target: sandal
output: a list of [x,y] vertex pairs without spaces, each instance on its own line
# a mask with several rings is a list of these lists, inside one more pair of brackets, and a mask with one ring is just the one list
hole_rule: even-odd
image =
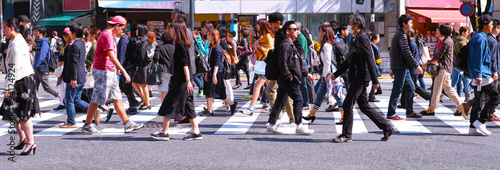
[[424,110],[420,112],[421,115],[426,116],[434,116],[435,114],[435,112],[429,112],[428,114],[427,110]]
[[237,89],[241,87],[238,83],[237,85],[233,86],[233,89]]

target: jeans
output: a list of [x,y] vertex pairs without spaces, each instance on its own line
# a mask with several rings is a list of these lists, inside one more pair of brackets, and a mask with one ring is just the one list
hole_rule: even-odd
[[395,115],[397,100],[402,92],[403,90],[403,86],[406,86],[406,92],[405,97],[406,103],[405,101],[406,107],[405,105],[406,111],[406,115],[410,115],[414,113],[413,108],[413,102],[415,87],[413,82],[411,78],[410,71],[407,69],[393,69],[392,71],[394,75],[394,81],[392,90],[389,101],[389,106],[388,110],[387,117],[390,118]]
[[[314,103],[316,109],[320,109],[319,108],[323,102],[325,96],[328,90],[327,89],[327,85],[325,81],[322,81],[320,85],[317,93],[317,97]],[[343,104],[343,98],[340,97],[334,94],[331,94],[335,99],[339,108],[342,108]],[[320,78],[323,79],[323,78],[324,77]]]
[[[308,105],[309,97],[307,87],[307,82],[305,81],[309,81],[307,79],[307,77],[303,77],[302,81],[300,85],[300,89],[302,93],[303,101],[303,107],[307,107]],[[307,71],[307,64],[306,60],[303,60],[303,65]]]
[[462,87],[462,83],[463,81],[464,92],[466,93],[470,93],[470,82],[471,80],[460,73],[461,71],[461,70],[457,68],[453,68],[452,75],[451,74],[452,78],[451,84],[453,88],[454,87],[457,86],[457,92],[458,96],[461,96]]
[[65,106],[68,118],[67,119],[67,124],[70,125],[74,125],[76,124],[75,117],[76,113],[75,108],[75,106],[87,111],[89,104],[81,99],[83,88],[85,84],[83,82],[82,84],[78,84],[76,88],[73,88],[70,84],[66,84]]
[[196,85],[201,91],[203,88],[203,74],[199,76],[195,76],[194,75],[193,80]]
[[425,90],[426,89],[426,85],[424,79],[423,80],[424,75],[423,74],[419,74],[418,77],[418,79],[417,79],[420,84],[420,87],[424,89]]

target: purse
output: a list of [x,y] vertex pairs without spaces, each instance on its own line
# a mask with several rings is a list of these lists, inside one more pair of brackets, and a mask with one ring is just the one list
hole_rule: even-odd
[[86,81],[84,87],[84,89],[90,89],[94,88],[94,79],[91,71],[89,72],[87,72],[86,77]]
[[200,75],[208,72],[212,69],[211,68],[207,60],[207,58],[201,55],[195,58],[196,66],[196,75]]
[[263,61],[255,61],[255,65],[254,70],[255,74],[264,75],[265,75],[265,73],[266,63]]
[[439,63],[437,61],[433,61],[431,60],[427,62],[426,72],[431,75],[435,76],[439,75]]
[[147,82],[145,82],[149,85],[158,85],[162,84],[162,69],[158,62],[154,63],[152,63],[149,68],[147,72]]

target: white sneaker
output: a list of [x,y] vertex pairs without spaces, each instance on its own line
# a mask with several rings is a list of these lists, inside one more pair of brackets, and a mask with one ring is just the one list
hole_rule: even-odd
[[473,123],[473,126],[477,128],[478,131],[486,135],[491,135],[491,132],[490,131],[486,129],[486,125],[482,123],[477,120]]
[[487,136],[487,135],[479,131],[475,128],[469,128],[469,132],[468,135],[471,136]]
[[253,115],[253,110],[247,109],[243,109],[245,110],[240,110],[240,112],[246,115]]
[[296,129],[296,134],[301,135],[310,135],[315,132],[313,131],[315,130],[311,130],[306,127],[302,126],[304,127],[302,127],[298,129]]
[[269,133],[279,133],[278,130],[278,125],[275,125],[271,127],[268,126],[266,132]]

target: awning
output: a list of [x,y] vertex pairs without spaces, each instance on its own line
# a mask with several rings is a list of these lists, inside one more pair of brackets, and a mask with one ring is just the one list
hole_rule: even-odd
[[409,11],[419,14],[428,18],[430,18],[432,23],[466,23],[466,17],[462,15],[458,9],[406,9]]
[[82,12],[65,12],[46,18],[40,20],[39,25],[52,26],[67,26],[73,23],[73,22],[77,22],[82,24],[85,25],[91,25],[91,15],[92,11],[84,11]]
[[99,0],[98,3],[99,7],[106,8],[111,8],[142,9],[174,9],[176,0]]

